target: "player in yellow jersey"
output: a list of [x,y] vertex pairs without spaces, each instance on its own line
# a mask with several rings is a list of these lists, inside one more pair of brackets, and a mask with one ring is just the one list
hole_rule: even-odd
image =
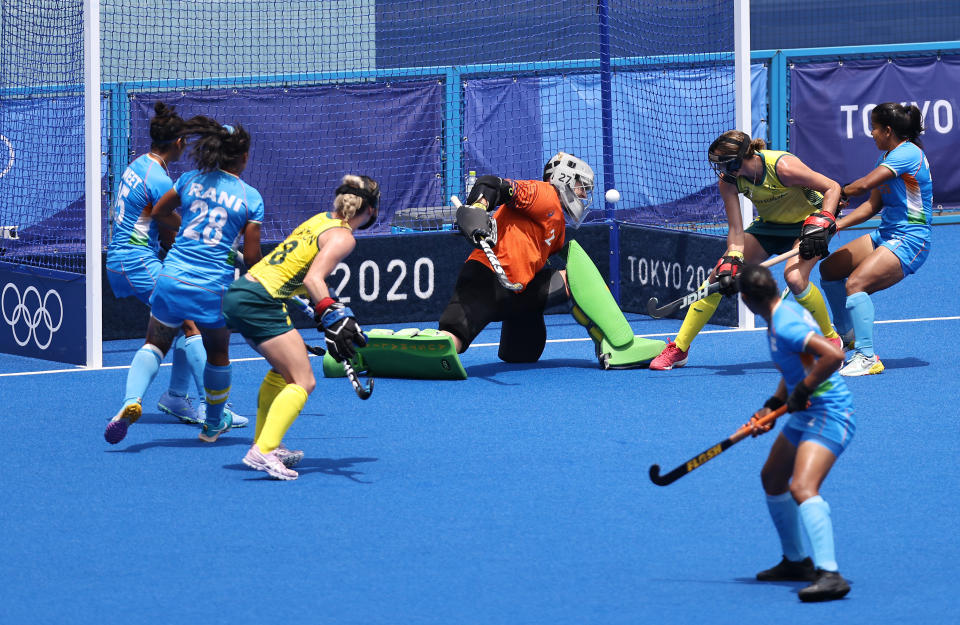
[[282,439],[299,414],[316,383],[304,341],[288,316],[286,303],[292,296],[307,295],[315,310],[318,329],[324,333],[327,351],[339,362],[352,358],[356,347],[365,345],[366,339],[351,310],[331,297],[325,279],[355,247],[354,230],[369,228],[378,219],[379,183],[366,176],[346,175],[336,191],[333,211],[317,214],[301,224],[280,244],[230,287],[224,299],[224,315],[230,327],[240,332],[271,365],[259,389],[256,426],[253,443],[243,460],[244,464],[282,480],[296,479],[299,475],[291,469],[303,458],[303,452],[289,450],[282,443]]
[[[719,178],[718,185],[728,220],[727,250],[709,276],[708,282],[720,282],[720,291],[694,303],[688,310],[678,334],[650,364],[651,370],[667,370],[686,365],[690,344],[715,312],[724,294],[736,294],[735,277],[744,263],[756,264],[771,256],[783,253],[799,245],[801,254],[786,261],[784,277],[797,302],[811,313],[825,337],[840,348],[842,342],[831,323],[825,301],[818,288],[809,281],[810,273],[820,257],[828,254],[829,239],[836,231],[835,217],[841,198],[840,184],[811,169],[795,156],[787,152],[767,150],[763,139],[752,139],[744,132],[732,130],[722,134],[709,146],[708,157]],[[758,217],[744,230],[738,197],[742,192],[757,208]]]

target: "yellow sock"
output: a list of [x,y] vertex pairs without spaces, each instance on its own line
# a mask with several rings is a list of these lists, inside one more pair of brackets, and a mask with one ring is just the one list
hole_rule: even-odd
[[307,391],[297,384],[287,384],[276,396],[270,407],[265,423],[255,442],[262,453],[268,453],[276,449],[304,406],[308,396]]
[[258,440],[266,420],[270,407],[279,393],[286,387],[286,382],[280,374],[271,369],[266,375],[261,384],[258,395],[258,402],[256,424],[254,435],[254,441]]
[[703,328],[715,312],[722,299],[722,294],[714,293],[698,301],[691,305],[674,340],[678,348],[683,351],[687,351],[692,341]]
[[834,338],[838,336],[830,320],[826,303],[820,291],[813,283],[809,283],[808,286],[801,294],[795,295],[796,301],[809,311],[819,326],[825,338]]

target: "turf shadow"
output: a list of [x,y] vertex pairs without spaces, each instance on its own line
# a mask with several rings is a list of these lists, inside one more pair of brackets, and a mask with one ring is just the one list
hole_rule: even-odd
[[131,445],[121,449],[115,448],[106,449],[105,452],[110,453],[138,453],[144,450],[155,448],[191,448],[210,447],[211,445],[222,446],[241,446],[250,447],[250,440],[246,437],[225,435],[224,437],[220,438],[213,444],[200,441],[196,436],[187,438],[171,439],[160,439],[148,442]]
[[[376,462],[379,458],[359,457],[352,457],[340,459],[320,458],[305,458],[294,468],[301,476],[312,473],[321,473],[332,476],[343,477],[358,483],[369,484],[374,482],[362,480],[357,477],[363,475],[363,471],[351,471],[354,465],[359,463]],[[251,472],[250,468],[243,464],[223,465],[225,469]],[[260,473],[256,478],[249,479],[272,479]]]

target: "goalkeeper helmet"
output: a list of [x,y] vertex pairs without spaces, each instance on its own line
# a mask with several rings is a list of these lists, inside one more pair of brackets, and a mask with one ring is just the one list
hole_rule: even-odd
[[572,155],[560,151],[545,164],[543,175],[543,180],[550,183],[557,191],[564,211],[572,226],[578,227],[582,221],[592,201],[592,195],[594,187],[594,173],[591,167],[584,161]]

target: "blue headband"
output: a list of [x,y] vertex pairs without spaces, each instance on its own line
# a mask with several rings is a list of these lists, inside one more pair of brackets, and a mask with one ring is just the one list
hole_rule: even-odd
[[228,134],[234,134],[235,130],[235,128],[231,125],[227,124],[223,124],[222,127],[228,131]]

